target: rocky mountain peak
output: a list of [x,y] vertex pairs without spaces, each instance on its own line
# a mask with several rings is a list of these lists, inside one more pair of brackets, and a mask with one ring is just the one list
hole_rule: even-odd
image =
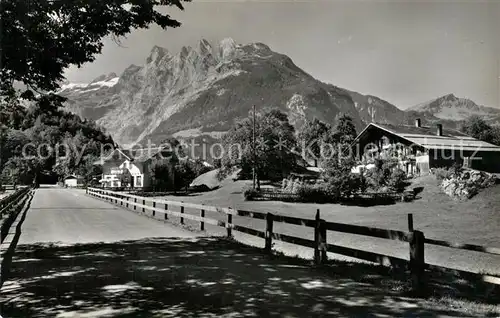
[[105,82],[118,77],[119,76],[115,73],[113,72],[106,75],[106,74],[101,75],[94,79],[90,82],[90,85],[93,84],[100,82]]
[[451,120],[458,121],[463,120],[472,115],[478,115],[483,117],[488,120],[492,120],[496,118],[500,115],[500,110],[478,105],[473,101],[467,98],[461,98],[456,96],[452,93],[445,95],[410,108],[409,110],[428,116],[432,116],[444,120]]
[[458,99],[453,93],[449,93],[451,94],[444,95],[444,96],[440,98],[447,101],[454,101]]
[[211,43],[205,39],[201,39],[198,44],[198,52],[202,55],[212,54],[212,50],[213,50]]
[[221,40],[219,44],[219,53],[222,60],[229,60],[233,58],[235,54],[237,46],[237,43],[231,38],[226,38],[222,40]]
[[203,38],[192,46],[186,46],[174,53],[158,46],[153,47],[146,63],[140,66],[132,65],[123,72],[118,82],[115,74],[102,75],[94,80],[95,85],[70,84],[63,95],[71,99],[67,104],[68,109],[84,117],[96,120],[110,132],[117,141],[123,144],[147,141],[158,142],[173,134],[194,136],[217,135],[227,130],[237,121],[247,116],[253,105],[265,108],[271,105],[287,113],[292,122],[298,126],[306,120],[317,118],[333,125],[340,112],[352,116],[358,130],[365,128],[363,123],[374,122],[401,124],[415,118],[422,118],[428,121],[437,120],[442,121],[446,118],[459,120],[472,113],[487,113],[497,117],[499,113],[481,107],[475,109],[472,101],[458,98],[453,94],[448,94],[419,105],[410,112],[402,111],[392,104],[375,96],[365,95],[320,82],[294,64],[288,56],[273,51],[265,44],[258,42],[238,45],[233,38],[226,38],[219,42],[210,42]]
[[168,56],[170,55],[169,51],[165,48],[155,45],[152,49],[148,58],[147,59],[147,64],[154,63],[152,62],[156,63],[161,60],[166,56]]

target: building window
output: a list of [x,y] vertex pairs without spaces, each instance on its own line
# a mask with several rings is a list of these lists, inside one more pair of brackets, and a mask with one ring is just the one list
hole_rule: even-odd
[[382,138],[382,146],[385,146],[390,145],[390,141],[388,137],[384,136]]
[[138,187],[142,187],[142,176],[137,176],[136,179],[136,186]]

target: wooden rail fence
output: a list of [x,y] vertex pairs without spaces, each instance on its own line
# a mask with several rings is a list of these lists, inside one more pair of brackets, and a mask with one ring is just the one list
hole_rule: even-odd
[[13,185],[9,185],[5,184],[0,187],[0,193],[1,191],[12,190],[16,190],[18,188],[22,188],[19,186]]
[[0,201],[0,243],[4,243],[3,242],[8,233],[9,228],[17,215],[17,213],[22,207],[28,196],[27,195],[31,188],[27,187],[23,187],[18,190]]
[[[467,244],[457,244],[433,239],[425,238],[424,233],[413,229],[413,214],[408,214],[408,231],[393,230],[331,222],[327,222],[320,217],[320,209],[317,210],[315,219],[306,219],[269,213],[248,211],[216,207],[199,204],[164,200],[144,197],[96,188],[89,188],[85,191],[90,195],[128,208],[131,204],[134,210],[139,209],[152,211],[153,215],[164,214],[164,220],[170,216],[179,217],[182,225],[185,219],[200,222],[200,229],[205,230],[205,223],[226,228],[228,237],[232,237],[232,230],[260,237],[265,240],[264,252],[271,253],[273,240],[276,240],[307,247],[314,249],[314,263],[319,266],[327,261],[327,252],[343,255],[371,262],[383,264],[388,260],[392,266],[408,268],[411,274],[412,287],[417,293],[425,290],[425,269],[437,266],[425,264],[425,244],[486,253],[500,256],[500,249]],[[409,243],[409,262],[405,259],[367,251],[327,243],[327,231],[332,231],[405,242]],[[314,228],[314,241],[294,236],[276,233],[273,232],[274,223],[282,223],[310,228]],[[233,216],[247,217],[266,221],[266,230],[258,230],[233,223]],[[206,210],[226,215],[225,221],[205,217]],[[482,280],[489,283],[500,285],[500,277],[482,275]],[[184,213],[185,208],[200,210],[200,216]],[[180,207],[180,212],[168,209],[172,206]],[[152,202],[153,206],[148,206],[145,202]],[[470,272],[462,271],[466,273],[475,274]]]

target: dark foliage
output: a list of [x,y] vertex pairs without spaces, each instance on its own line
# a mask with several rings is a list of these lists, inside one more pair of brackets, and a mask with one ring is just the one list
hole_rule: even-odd
[[251,178],[252,174],[252,169],[255,163],[258,181],[263,180],[281,180],[296,167],[296,156],[292,151],[296,145],[295,132],[294,128],[289,121],[287,115],[277,109],[273,109],[264,113],[257,114],[255,123],[256,137],[255,150],[253,143],[253,119],[250,117],[236,124],[223,138],[224,150],[224,156],[222,160],[222,167],[221,177],[229,174],[236,167],[240,167],[242,176],[246,178]]
[[299,187],[297,191],[299,201],[305,203],[332,203],[334,199],[333,197],[329,196],[327,188],[323,185],[307,185],[307,184]]
[[490,143],[497,145],[500,145],[500,126],[492,126],[488,124],[485,120],[478,116],[471,116],[464,122],[461,128],[463,132],[477,139]]
[[97,126],[95,122],[84,120],[77,116],[61,110],[63,100],[54,94],[47,94],[40,97],[27,108],[21,107],[16,100],[0,103],[0,116],[5,119],[10,118],[15,120],[2,122],[4,126],[0,135],[0,169],[4,182],[30,183],[39,178],[42,174],[63,177],[70,174],[78,174],[83,176],[88,183],[94,176],[100,173],[99,168],[93,164],[100,156],[102,150],[108,150],[114,147],[114,143],[111,137],[101,128]]
[[403,192],[409,184],[407,180],[408,178],[405,172],[398,168],[392,171],[388,180],[387,179],[387,184],[390,189],[395,191],[398,192]]
[[259,191],[258,191],[254,189],[246,189],[244,192],[244,196],[245,200],[249,201],[253,200],[259,196]]

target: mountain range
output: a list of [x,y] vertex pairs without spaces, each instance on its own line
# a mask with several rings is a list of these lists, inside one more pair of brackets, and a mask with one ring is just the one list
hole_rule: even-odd
[[202,39],[195,47],[183,47],[177,54],[157,46],[153,47],[143,65],[131,65],[120,75],[113,73],[100,76],[88,84],[64,83],[58,93],[68,98],[65,106],[68,110],[85,118],[92,119],[105,128],[116,141],[124,145],[147,142],[158,143],[169,136],[184,138],[205,136],[216,138],[229,129],[236,121],[248,116],[254,104],[259,111],[277,107],[288,114],[292,123],[297,127],[306,121],[315,118],[334,124],[339,114],[344,113],[352,117],[357,129],[361,130],[369,122],[408,124],[420,117],[424,123],[438,122],[454,127],[470,115],[479,115],[493,122],[500,122],[500,109],[478,106],[472,101],[449,94],[404,110],[376,96],[362,94],[319,81],[300,68],[287,56],[274,51],[262,43],[238,44],[232,39],[228,38],[214,44]]

